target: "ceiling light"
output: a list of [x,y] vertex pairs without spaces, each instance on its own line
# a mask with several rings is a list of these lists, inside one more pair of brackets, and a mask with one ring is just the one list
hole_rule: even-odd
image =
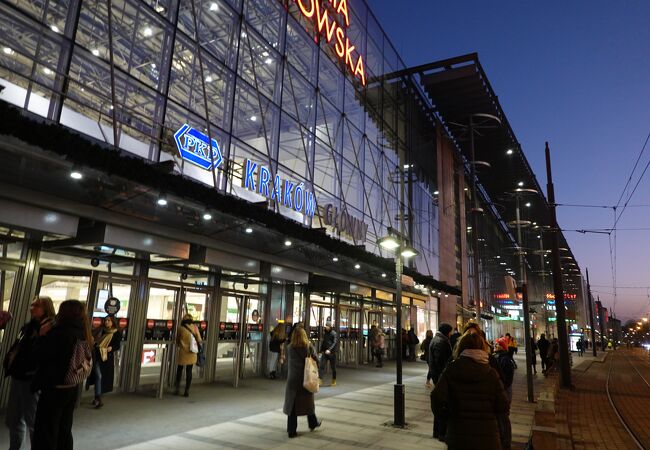
[[524,185],[524,183],[525,182],[522,181],[518,182],[518,186],[521,187],[525,186]]
[[254,115],[253,114],[250,118],[251,121],[255,122],[257,119],[258,118]]
[[163,13],[165,11],[165,7],[163,5],[157,4],[154,9],[158,13]]
[[333,257],[332,260],[334,262],[338,262],[339,260],[339,258],[337,257]]
[[449,297],[449,294],[445,294],[445,297]]
[[205,82],[210,83],[213,81],[213,80],[212,76],[208,75],[207,77],[206,75]]
[[288,247],[292,245],[292,242],[289,240],[285,240],[284,245]]
[[468,191],[468,188],[466,187],[465,186],[464,191]]
[[400,245],[399,241],[393,236],[385,236],[378,240],[378,244],[383,248],[390,250],[393,250],[399,247]]
[[75,180],[79,180],[83,178],[83,174],[79,171],[75,169],[73,169],[70,173],[70,177]]
[[434,191],[433,195],[434,194],[435,195],[439,195],[439,191],[438,190]]
[[168,202],[165,195],[161,194],[158,198],[157,200],[157,204],[160,206],[165,206],[169,203]]
[[91,52],[94,56],[98,57],[100,55],[100,51],[99,50],[95,48],[96,49],[92,49]]
[[524,205],[527,207],[531,207],[531,203],[529,202]]
[[8,55],[12,55],[14,54],[14,50],[9,47],[4,47],[3,50],[4,53]]
[[150,37],[153,35],[153,31],[151,27],[145,27],[143,30],[143,35],[146,37]]
[[381,274],[382,278],[386,278],[387,274],[386,276],[386,273],[383,273]]
[[360,264],[356,263],[358,264],[355,264],[354,268],[356,269],[360,269],[361,268]]
[[46,75],[50,75],[52,74],[52,70],[46,67],[43,68],[43,73]]
[[205,212],[202,217],[203,217],[203,220],[208,221],[212,219],[212,215],[208,212]]
[[269,57],[270,58],[266,58],[265,62],[268,66],[269,65],[273,63],[273,59]]
[[209,7],[209,10],[212,11],[218,11],[219,9],[219,7],[217,3],[216,2],[212,2]]
[[269,56],[269,52],[265,51],[262,53],[263,58],[264,57],[268,57]]
[[506,152],[507,155],[511,155],[513,154],[513,150],[512,149],[508,149]]
[[253,233],[253,231],[252,227],[249,226],[245,228],[245,233],[249,234]]
[[51,27],[50,27],[53,32],[58,33],[60,32],[59,28],[55,25],[51,25]]

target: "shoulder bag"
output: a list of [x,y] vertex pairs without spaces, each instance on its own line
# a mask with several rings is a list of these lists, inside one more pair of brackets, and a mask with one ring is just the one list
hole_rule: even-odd
[[314,359],[313,360],[311,346],[308,351],[308,355],[305,359],[304,372],[304,376],[303,387],[310,392],[315,393],[319,392],[319,378],[318,367],[316,362]]

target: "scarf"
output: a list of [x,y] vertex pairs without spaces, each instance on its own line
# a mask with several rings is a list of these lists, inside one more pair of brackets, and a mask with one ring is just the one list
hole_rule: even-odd
[[108,357],[108,348],[112,339],[113,335],[117,330],[116,328],[107,329],[103,327],[102,333],[95,337],[95,343],[99,351],[102,361],[107,361]]
[[476,362],[482,364],[488,364],[488,354],[484,350],[476,349],[467,349],[462,352],[460,356],[468,357],[472,359]]

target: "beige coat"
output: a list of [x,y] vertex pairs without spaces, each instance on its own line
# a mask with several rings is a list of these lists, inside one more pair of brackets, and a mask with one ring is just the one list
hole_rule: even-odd
[[191,335],[188,327],[193,330],[193,333],[198,343],[202,343],[197,327],[193,324],[186,325],[188,326],[183,325],[179,326],[176,339],[177,349],[177,365],[183,366],[196,364],[197,360],[197,354],[190,352],[190,343]]

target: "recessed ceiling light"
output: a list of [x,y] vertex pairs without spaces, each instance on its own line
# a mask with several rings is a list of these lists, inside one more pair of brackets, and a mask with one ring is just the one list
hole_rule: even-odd
[[209,10],[212,11],[218,11],[219,9],[219,7],[217,3],[216,2],[212,2],[209,7]]
[[51,27],[50,27],[53,32],[58,33],[60,32],[60,29],[55,25],[51,25]]
[[249,226],[245,228],[245,231],[248,235],[249,234],[253,233],[253,228]]
[[52,74],[52,70],[46,67],[43,68],[43,73],[46,75],[50,75]]
[[146,37],[151,37],[153,34],[153,29],[150,27],[145,27],[143,30],[143,35]]
[[205,82],[210,83],[214,80],[213,79],[212,76],[208,76],[210,75],[206,76],[205,81]]
[[525,186],[524,185],[524,183],[525,182],[522,181],[518,182],[518,186],[521,187]]
[[257,119],[258,118],[254,115],[253,114],[250,118],[250,120],[255,122]]
[[360,269],[361,265],[360,267],[360,263],[359,265],[358,263],[354,265],[355,269]]
[[284,245],[287,246],[287,247],[292,245],[292,242],[289,240],[285,240]]
[[8,55],[12,55],[14,54],[14,50],[9,47],[4,47],[2,52]]
[[100,51],[99,50],[95,48],[96,49],[92,49],[91,52],[95,57],[96,55],[96,57],[100,55]]
[[205,212],[202,217],[203,217],[203,220],[208,221],[212,219],[212,215],[208,212]]
[[269,57],[270,58],[266,58],[265,61],[266,64],[269,65],[273,63],[273,59]]
[[334,262],[338,262],[339,260],[339,258],[337,257],[333,257],[332,260]]
[[511,155],[513,154],[513,150],[512,149],[508,149],[506,152],[507,155]]
[[387,276],[386,273],[382,273],[381,275],[383,279],[384,278]]
[[79,171],[77,170],[73,170],[70,172],[70,176],[72,179],[79,180],[83,178],[83,174]]
[[531,203],[529,202],[524,205],[527,207],[531,207]]
[[433,195],[434,194],[435,195],[439,195],[439,191],[438,190],[434,191]]
[[169,203],[164,195],[160,195],[157,200],[157,204],[160,206],[165,206]]

